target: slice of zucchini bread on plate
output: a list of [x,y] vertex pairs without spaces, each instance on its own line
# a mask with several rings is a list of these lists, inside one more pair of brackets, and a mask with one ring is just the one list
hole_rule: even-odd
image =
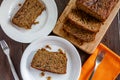
[[41,48],[43,49],[39,49],[34,56],[31,64],[32,67],[39,70],[53,72],[53,73],[64,74],[66,73],[67,63],[67,58],[65,53],[61,52],[50,52],[45,49]]
[[26,0],[23,5],[14,16],[12,19],[12,23],[18,26],[19,27],[25,28],[26,29],[30,29],[32,25],[32,23],[33,25],[36,19],[42,12],[45,8],[45,6],[41,1],[37,0]]

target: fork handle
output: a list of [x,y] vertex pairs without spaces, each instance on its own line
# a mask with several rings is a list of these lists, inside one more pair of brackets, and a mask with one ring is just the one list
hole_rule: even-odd
[[92,80],[92,78],[95,72],[95,70],[93,70],[90,76],[89,80]]
[[10,66],[12,72],[15,80],[19,80],[19,79],[14,67],[10,57],[8,53],[7,56]]

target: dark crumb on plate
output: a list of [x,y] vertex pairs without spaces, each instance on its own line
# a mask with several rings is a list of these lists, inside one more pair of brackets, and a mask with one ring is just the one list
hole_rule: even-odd
[[43,77],[44,75],[45,77],[45,73],[42,71],[40,75]]
[[62,53],[63,53],[63,50],[62,49],[58,49],[59,52]]
[[49,77],[48,75],[47,80],[52,80],[50,76]]
[[18,6],[22,6],[23,5],[19,3]]
[[39,21],[36,21],[33,23],[34,25],[39,24]]
[[51,47],[48,45],[46,45],[45,48],[47,48],[51,50]]

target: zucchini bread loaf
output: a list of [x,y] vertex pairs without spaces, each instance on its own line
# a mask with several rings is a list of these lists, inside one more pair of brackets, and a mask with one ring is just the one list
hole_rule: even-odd
[[45,49],[39,49],[36,54],[35,54],[31,64],[32,67],[38,69],[38,70],[47,71],[60,74],[65,74],[66,73],[67,61],[66,54],[65,54],[62,52],[50,52]]
[[89,14],[90,14],[101,21],[105,21],[110,14],[112,10],[119,0],[77,0],[76,3],[77,6],[79,10],[80,9],[84,11]]
[[19,27],[25,28],[26,29],[30,29],[32,25],[32,23],[33,25],[36,19],[42,12],[45,8],[45,5],[41,2],[38,0],[26,0],[23,5],[14,16],[12,19],[12,23],[18,26]]

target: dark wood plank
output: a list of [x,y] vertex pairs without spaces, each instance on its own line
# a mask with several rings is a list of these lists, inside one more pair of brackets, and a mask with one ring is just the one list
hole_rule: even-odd
[[[17,72],[19,76],[20,80],[22,80],[22,78],[20,72],[20,61],[23,53],[25,49],[29,44],[24,44],[16,42],[11,39],[7,36],[5,34],[0,27],[0,40],[5,39],[8,44],[11,50],[10,53],[13,63]],[[118,27],[120,27],[120,25],[118,25],[117,15],[116,17],[108,30],[102,41],[102,42],[119,55],[120,55],[120,44],[119,35],[119,31]],[[13,76],[11,72],[7,58],[4,54],[2,50],[1,49],[0,47],[0,80],[14,80]],[[56,4],[57,2],[58,12],[59,14],[58,15],[60,16],[65,7],[69,1],[70,0],[55,0]],[[85,52],[82,51],[77,48],[78,52],[79,51],[81,59],[82,59],[82,64],[84,64],[84,63],[88,58],[90,55],[85,53]],[[115,80],[120,80],[120,75],[119,77]],[[52,32],[50,35],[54,35]],[[0,4],[2,1],[3,0],[0,0]]]
[[10,50],[12,60],[14,65],[15,65],[15,70],[16,68],[17,73],[21,79],[20,68],[20,62],[22,55],[23,51],[22,44],[20,43],[15,42],[11,40],[9,42],[10,44],[9,48],[10,46],[11,52]]
[[[19,43],[11,39],[7,36],[6,35],[0,27],[0,40],[4,40],[3,39],[7,42],[9,47],[10,47],[10,54],[13,64],[18,75],[20,79],[21,80],[22,80],[21,74],[20,71],[20,61],[23,53],[25,49],[28,45],[29,44],[25,44]],[[0,57],[1,55],[0,61],[3,61],[1,62],[0,63],[0,80],[14,80],[13,77],[12,73],[11,72],[7,58],[1,49],[0,47]],[[5,78],[7,79],[4,79]]]
[[14,80],[13,76],[11,72],[11,71],[7,58],[3,52],[1,48],[0,49],[0,80]]
[[[0,49],[0,80],[14,80],[13,75],[12,76],[11,72],[7,58],[3,52],[1,48]],[[8,41],[12,40],[8,38],[2,30],[0,27],[0,40],[4,40],[3,39],[8,43],[10,42]],[[12,44],[8,44],[10,46]],[[10,56],[13,57],[15,56]],[[16,66],[14,67],[16,68]],[[12,43],[13,43],[13,42],[12,41]],[[14,64],[14,61],[13,62]],[[16,69],[16,70],[17,70],[18,69]],[[7,79],[4,79],[5,78]]]
[[119,35],[120,37],[119,33],[119,29],[120,25],[118,25],[118,15],[117,15],[111,25],[103,39],[102,42],[103,43],[107,46],[112,50],[115,52],[116,52],[116,54],[120,55],[120,44]]
[[59,18],[62,13],[67,4],[68,4],[69,0],[55,0],[56,4],[57,4],[58,12],[58,16]]

